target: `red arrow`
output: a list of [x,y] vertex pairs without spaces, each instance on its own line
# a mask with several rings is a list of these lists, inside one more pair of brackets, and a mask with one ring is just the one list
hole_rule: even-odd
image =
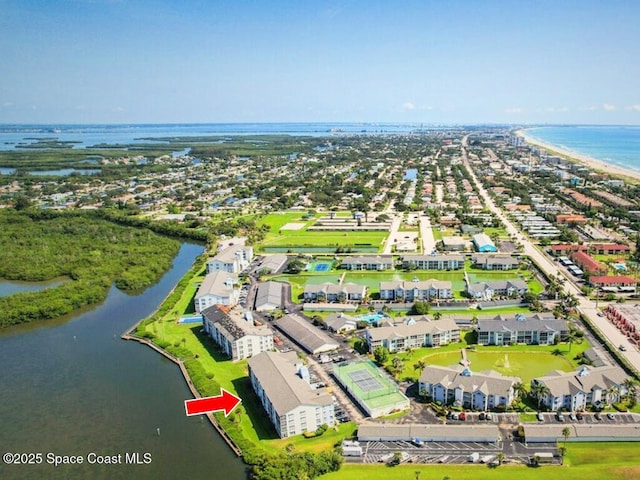
[[224,411],[225,417],[229,415],[234,408],[243,400],[221,387],[221,395],[209,397],[187,400],[185,402],[186,415],[190,416],[221,411]]

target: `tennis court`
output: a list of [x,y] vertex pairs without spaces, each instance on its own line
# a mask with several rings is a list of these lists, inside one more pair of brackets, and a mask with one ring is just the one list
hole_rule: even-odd
[[333,262],[319,261],[318,262],[314,262],[310,265],[308,269],[309,271],[318,272],[327,272],[332,269]]
[[372,362],[368,361],[359,361],[357,362],[334,365],[334,375],[340,384],[371,417],[383,416],[395,411],[409,409],[409,401],[406,396],[399,391],[398,385]]

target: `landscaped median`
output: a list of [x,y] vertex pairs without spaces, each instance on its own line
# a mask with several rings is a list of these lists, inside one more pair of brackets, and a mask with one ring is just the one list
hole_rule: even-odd
[[[320,436],[308,439],[302,436],[280,439],[269,422],[250,384],[246,360],[233,362],[219,352],[210,337],[204,333],[200,324],[177,324],[178,317],[194,312],[190,310],[197,283],[202,281],[204,261],[202,257],[178,284],[155,313],[138,324],[130,334],[148,340],[182,362],[188,373],[188,377],[202,397],[219,395],[221,386],[241,398],[242,402],[226,419],[223,414],[215,414],[216,420],[242,452],[244,460],[260,469],[269,458],[274,458],[286,451],[291,454],[306,452],[320,455],[318,462],[322,465],[337,466],[331,449],[346,437],[353,435],[356,427],[354,423],[346,423],[330,429]],[[281,468],[288,468],[279,460],[273,460]],[[292,461],[296,461],[296,455],[287,455]]]

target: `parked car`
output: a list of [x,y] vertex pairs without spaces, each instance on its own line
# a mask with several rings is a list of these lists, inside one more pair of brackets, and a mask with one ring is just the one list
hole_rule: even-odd
[[462,421],[466,421],[466,414],[465,412],[461,412],[459,416],[459,419]]
[[627,350],[626,346],[621,344],[619,347],[620,352],[621,351],[625,351]]
[[602,417],[600,413],[598,412],[597,412],[594,414],[594,418],[599,421],[602,420]]
[[571,412],[569,417],[571,421],[577,421],[577,417],[575,413],[573,412]]
[[483,412],[482,411],[479,415],[479,420],[485,420],[485,413]]
[[486,413],[485,418],[485,420],[490,421],[492,420],[492,414],[490,413]]
[[558,422],[564,422],[564,417],[562,413],[561,412],[557,412],[557,416],[556,417]]
[[611,413],[607,413],[607,418],[610,420],[614,420],[615,418],[613,414]]
[[540,412],[538,412],[537,415],[537,420],[541,422],[544,422],[544,415]]
[[581,421],[582,419],[583,421],[583,414],[581,412],[577,412],[576,414],[577,420]]

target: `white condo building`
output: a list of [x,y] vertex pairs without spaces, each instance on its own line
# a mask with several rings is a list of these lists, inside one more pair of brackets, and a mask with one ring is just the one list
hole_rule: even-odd
[[269,327],[255,323],[250,312],[243,312],[239,309],[232,309],[228,306],[214,305],[202,311],[204,322],[204,329],[227,356],[228,355],[233,361],[251,357],[274,348],[273,333]]
[[248,359],[249,377],[253,388],[270,420],[280,437],[284,438],[310,431],[314,431],[324,424],[331,426],[335,425],[335,415],[332,397],[323,389],[313,389],[309,383],[309,375],[307,367],[303,365],[295,351],[285,353],[265,352]]

